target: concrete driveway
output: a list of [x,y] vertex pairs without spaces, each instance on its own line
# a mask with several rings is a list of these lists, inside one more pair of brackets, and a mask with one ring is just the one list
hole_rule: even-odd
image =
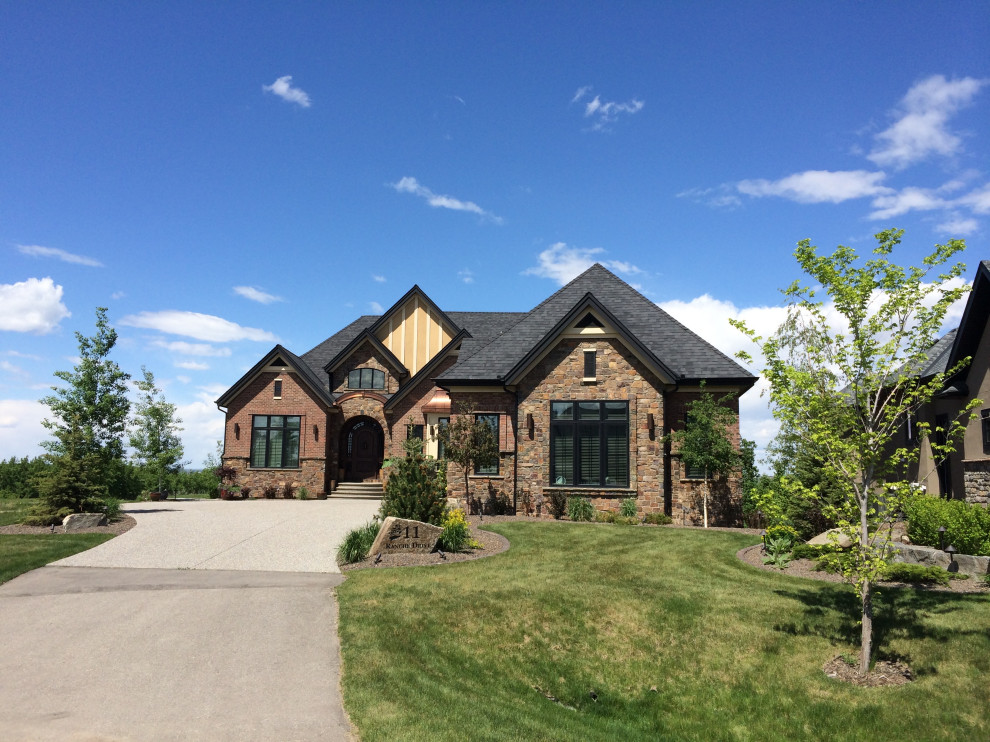
[[225,501],[217,500],[185,500],[128,504],[122,510],[136,519],[137,527],[95,548],[56,562],[55,566],[179,569],[200,569],[338,573],[335,556],[339,543],[349,531],[369,521],[380,507],[380,500],[331,498],[323,501],[275,500]]
[[3,650],[0,654],[0,738],[6,742],[101,742],[189,740],[196,742],[243,742],[347,740],[352,736],[339,691],[340,661],[334,588],[343,581],[332,558],[340,538],[352,528],[367,522],[380,503],[366,500],[290,501],[247,502],[187,501],[126,505],[138,526],[99,547],[26,574],[0,586],[0,624],[3,628]]

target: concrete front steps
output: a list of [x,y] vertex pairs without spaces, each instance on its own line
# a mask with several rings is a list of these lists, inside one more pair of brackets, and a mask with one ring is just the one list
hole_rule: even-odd
[[357,499],[380,500],[383,496],[383,489],[380,482],[340,482],[337,487],[329,496],[334,499]]

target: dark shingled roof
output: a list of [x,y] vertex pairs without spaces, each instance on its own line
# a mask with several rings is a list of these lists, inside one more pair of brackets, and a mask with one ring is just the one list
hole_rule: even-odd
[[533,350],[560,329],[558,325],[590,295],[658,362],[658,366],[670,371],[676,381],[708,379],[751,384],[757,379],[737,363],[676,321],[651,301],[599,264],[595,264],[532,310],[520,316],[518,321],[495,336],[485,345],[471,349],[462,349],[457,363],[440,377],[441,381],[477,383],[505,379],[522,364]]
[[940,373],[944,373],[949,367],[949,361],[957,333],[958,328],[947,333],[934,344],[926,353],[927,359],[920,367],[920,371],[917,375],[921,377],[928,377]]

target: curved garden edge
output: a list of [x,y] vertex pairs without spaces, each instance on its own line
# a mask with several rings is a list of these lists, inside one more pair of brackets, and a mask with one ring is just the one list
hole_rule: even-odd
[[137,521],[131,516],[126,514],[121,514],[119,518],[111,522],[107,525],[76,530],[64,535],[59,525],[52,531],[50,526],[28,526],[19,524],[0,526],[0,535],[49,535],[53,536],[90,533],[121,535],[135,526]]
[[[815,561],[807,559],[793,560],[783,569],[762,563],[761,544],[756,544],[739,550],[736,555],[741,561],[762,570],[797,577],[814,580],[838,583],[845,582],[841,575],[815,570]],[[990,594],[990,584],[971,577],[965,580],[952,580],[948,587],[938,585],[895,582],[879,582],[874,584],[880,587],[906,587],[919,590],[958,593]]]

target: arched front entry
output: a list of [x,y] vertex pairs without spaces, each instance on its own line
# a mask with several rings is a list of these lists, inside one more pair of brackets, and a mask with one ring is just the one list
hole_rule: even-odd
[[361,416],[354,418],[346,423],[342,431],[340,459],[344,469],[344,481],[378,481],[383,460],[384,444],[384,433],[379,423],[371,417]]

